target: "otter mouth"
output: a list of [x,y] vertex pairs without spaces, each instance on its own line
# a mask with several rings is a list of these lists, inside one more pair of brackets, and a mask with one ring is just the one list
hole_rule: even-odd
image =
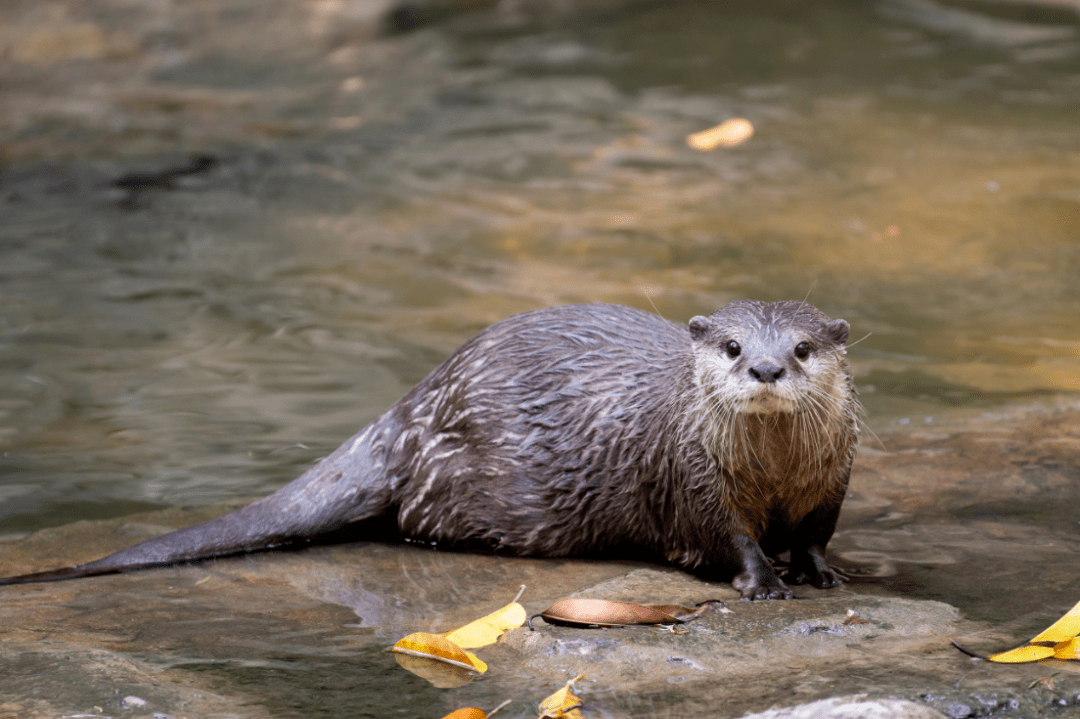
[[778,395],[772,392],[766,390],[759,392],[748,398],[745,411],[749,413],[762,414],[771,414],[779,412],[794,412],[796,408],[795,403],[789,399]]

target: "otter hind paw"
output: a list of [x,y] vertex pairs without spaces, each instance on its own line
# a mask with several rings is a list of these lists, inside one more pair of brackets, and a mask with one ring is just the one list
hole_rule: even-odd
[[796,585],[810,584],[819,589],[826,589],[838,587],[847,580],[836,571],[830,568],[826,568],[820,571],[815,571],[810,574],[802,572],[787,575],[786,578],[789,583]]

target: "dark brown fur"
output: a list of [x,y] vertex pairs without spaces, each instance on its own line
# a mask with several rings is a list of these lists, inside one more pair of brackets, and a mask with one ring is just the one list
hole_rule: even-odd
[[536,556],[609,555],[659,557],[712,578],[732,580],[745,598],[783,598],[792,595],[765,557],[791,549],[791,581],[834,587],[841,580],[825,563],[825,548],[835,526],[855,449],[860,408],[843,353],[849,327],[802,302],[765,303],[744,300],[682,326],[641,311],[610,305],[568,306],[530,312],[496,323],[465,344],[384,414],[289,486],[232,514],[159,537],[85,565],[7,579],[0,583],[61,579],[257,550],[391,519],[405,539]]

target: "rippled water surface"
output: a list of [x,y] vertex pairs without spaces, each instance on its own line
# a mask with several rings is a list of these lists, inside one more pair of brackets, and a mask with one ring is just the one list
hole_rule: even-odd
[[[0,202],[0,438],[3,444],[1,527],[16,530],[164,504],[212,502],[265,493],[290,478],[396,399],[460,343],[488,323],[518,311],[560,303],[602,300],[651,307],[680,322],[737,297],[802,298],[853,323],[853,360],[873,428],[932,422],[948,412],[1080,391],[1080,242],[1080,23],[1068,7],[903,0],[879,3],[586,3],[554,10],[529,4],[458,14],[441,4],[413,18],[434,24],[406,34],[380,34],[373,3],[147,4],[14,4],[4,9],[4,81],[11,99],[0,119]],[[703,154],[685,146],[685,136],[735,115],[751,119],[757,134],[743,146]]]

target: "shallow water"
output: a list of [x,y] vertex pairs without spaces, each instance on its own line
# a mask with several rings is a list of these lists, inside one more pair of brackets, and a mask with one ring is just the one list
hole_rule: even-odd
[[[484,12],[455,17],[434,30],[382,38],[371,29],[376,5],[276,3],[251,13],[196,5],[117,16],[108,2],[7,11],[10,53],[23,60],[3,69],[23,104],[3,116],[0,372],[4,482],[0,529],[15,530],[175,503],[208,503],[265,493],[296,474],[394,401],[461,342],[493,320],[521,310],[574,301],[624,301],[680,321],[737,297],[806,297],[853,325],[852,358],[872,429],[932,422],[954,409],[977,409],[1074,393],[1079,389],[1080,223],[1080,24],[1066,11],[1032,7],[1013,19],[999,6],[972,4],[961,9],[908,0],[864,5],[587,3],[563,14]],[[758,132],[745,146],[703,154],[685,147],[684,136],[733,115],[748,116]],[[277,43],[272,58],[258,40],[262,33]],[[124,86],[105,83],[127,72]]]
[[[209,505],[266,494],[291,479],[391,404],[464,340],[494,320],[535,307],[595,300],[632,304],[681,322],[736,298],[802,299],[852,323],[852,360],[872,431],[900,432],[965,422],[988,428],[1026,407],[1072,401],[1080,389],[1080,15],[1071,4],[969,2],[665,3],[595,0],[554,8],[537,0],[461,13],[433,2],[415,33],[383,34],[380,2],[142,3],[94,0],[83,3],[11,3],[0,10],[0,80],[7,96],[0,118],[0,535],[178,505]],[[895,553],[901,570],[885,588],[977,606],[940,568],[920,528]],[[686,147],[685,136],[735,116],[749,118],[756,133],[745,145],[703,153]],[[1076,532],[1072,510],[1036,497],[1009,521]],[[984,534],[962,537],[971,512],[935,518],[954,528],[943,542],[971,562]]]

